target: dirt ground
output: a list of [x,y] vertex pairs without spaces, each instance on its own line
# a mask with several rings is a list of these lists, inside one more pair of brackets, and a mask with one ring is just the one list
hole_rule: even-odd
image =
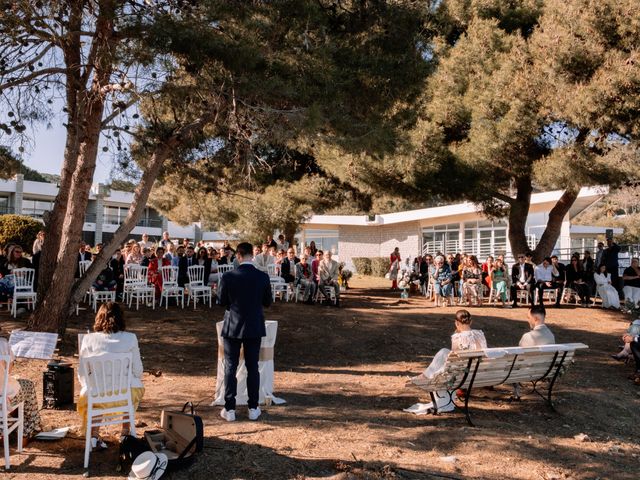
[[[621,313],[570,307],[548,310],[548,323],[558,342],[584,342],[591,349],[578,352],[575,363],[556,385],[555,401],[558,413],[552,413],[538,396],[529,396],[519,403],[506,402],[510,389],[482,390],[470,399],[476,428],[468,427],[461,412],[436,416],[415,416],[401,411],[417,401],[428,401],[428,394],[405,385],[406,376],[419,373],[441,347],[449,346],[455,308],[436,308],[420,296],[401,301],[385,280],[355,277],[339,308],[279,302],[268,310],[266,318],[279,321],[275,360],[275,393],[287,400],[287,405],[266,407],[259,422],[246,421],[246,410],[239,408],[237,423],[227,423],[219,417],[220,407],[210,407],[215,388],[217,348],[214,323],[222,319],[223,309],[127,311],[128,329],[138,334],[145,371],[163,372],[160,376],[144,373],[146,393],[136,419],[150,429],[159,421],[160,409],[178,409],[186,400],[196,403],[205,425],[205,450],[190,468],[163,476],[168,479],[437,479],[441,478],[530,479],[638,479],[637,425],[640,421],[640,388],[627,379],[633,368],[610,359],[629,320]],[[31,442],[21,455],[12,450],[12,469],[0,478],[27,480],[80,478],[84,443],[75,411],[41,410],[45,429],[73,425],[71,435],[59,442]],[[474,327],[484,330],[489,346],[514,346],[527,330],[526,309],[472,308]],[[87,310],[72,320],[61,348],[61,355],[77,367],[77,334],[92,326],[93,314]],[[96,478],[124,478],[116,469],[117,446],[91,455],[90,474]],[[45,361],[20,361],[15,372],[36,382],[40,402]],[[22,324],[0,312],[0,325],[5,332]],[[574,438],[585,433],[589,439]]]

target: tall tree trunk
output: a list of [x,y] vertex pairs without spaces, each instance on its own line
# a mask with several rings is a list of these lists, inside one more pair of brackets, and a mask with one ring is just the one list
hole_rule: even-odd
[[[62,227],[56,264],[47,289],[38,300],[38,306],[29,321],[29,328],[38,331],[64,331],[69,310],[70,295],[76,269],[78,245],[81,238],[84,219],[94,173],[104,110],[105,93],[103,89],[109,83],[113,68],[113,61],[111,40],[113,34],[114,6],[111,1],[101,2],[99,15],[96,24],[95,42],[98,42],[95,60],[95,72],[90,90],[84,93],[81,101],[82,107],[78,120],[82,119],[82,132],[79,137],[76,163],[69,188],[65,215]],[[51,226],[58,228],[57,224]]]
[[579,193],[579,188],[577,189],[567,189],[550,212],[548,221],[545,229],[533,253],[533,258],[536,263],[540,263],[546,257],[550,255],[561,233],[562,222],[577,198]]
[[[81,107],[79,103],[79,96],[85,87],[81,83],[81,44],[79,35],[69,35],[63,49],[64,58],[67,69],[65,91],[66,89],[67,123],[67,132],[62,171],[57,193],[52,211],[45,218],[46,240],[43,246],[40,262],[38,284],[38,297],[43,298],[49,289],[57,263],[57,259],[61,241],[63,224],[67,211],[68,197],[74,172],[76,168],[78,156],[78,138],[81,131],[82,123],[79,118]],[[82,4],[78,2],[72,2],[70,7],[69,24],[69,31],[81,31],[82,22]]]
[[522,253],[526,253],[529,249],[526,233],[526,223],[529,211],[532,193],[533,189],[530,176],[526,176],[518,179],[516,183],[516,197],[510,204],[508,220],[508,236],[511,248],[511,252],[515,256]]

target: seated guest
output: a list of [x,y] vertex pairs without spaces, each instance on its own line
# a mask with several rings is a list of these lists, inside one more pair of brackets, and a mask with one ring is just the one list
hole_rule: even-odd
[[316,246],[315,241],[311,241],[309,245],[309,247],[311,251],[311,256],[315,258],[318,251],[318,249]]
[[143,257],[140,246],[135,242],[131,247],[130,252],[126,259],[125,263],[126,265],[131,264],[136,264],[140,265],[142,262],[144,257]]
[[295,282],[296,278],[296,269],[295,265],[300,261],[296,256],[293,248],[289,248],[287,251],[287,256],[282,260],[280,274],[286,283],[291,283]]
[[152,257],[153,253],[150,248],[149,248],[144,247],[142,251],[143,257],[141,263],[140,261],[140,265],[144,267],[148,267]]
[[254,245],[253,248],[253,259],[254,265],[255,267],[255,263],[257,256],[261,254],[261,247],[258,245]]
[[180,258],[184,256],[185,252],[185,248],[181,245],[180,245],[176,247],[176,251],[175,256],[172,257],[171,261],[171,265],[174,266],[179,266]]
[[605,308],[620,309],[620,302],[619,295],[616,289],[613,287],[611,275],[607,271],[606,267],[603,263],[594,275],[594,279],[596,286],[596,290],[602,300],[602,307]]
[[544,290],[556,289],[556,305],[559,305],[560,293],[562,292],[557,292],[557,287],[553,281],[553,268],[551,258],[546,257],[540,265],[537,265],[534,270],[535,289],[538,295],[534,294],[534,300],[536,296],[538,305],[543,305],[543,294]]
[[528,298],[529,298],[531,303],[533,303],[531,299],[531,289],[534,278],[534,270],[531,264],[526,263],[526,258],[524,254],[519,254],[517,258],[518,262],[512,268],[512,274],[511,297],[513,304],[513,308],[517,307],[517,292],[521,290],[526,290]]
[[635,372],[632,377],[636,385],[640,385],[640,337],[638,334],[634,335],[627,332],[622,338],[625,343],[630,345],[630,349],[634,359],[635,363]]
[[488,290],[491,290],[492,286],[490,278],[491,272],[493,268],[494,264],[494,259],[492,256],[488,256],[485,262],[481,265],[482,271],[482,277],[484,285],[486,286]]
[[304,302],[308,304],[313,304],[316,291],[316,284],[314,280],[314,276],[312,271],[311,266],[308,262],[308,258],[307,254],[303,254],[300,258],[300,262],[296,264],[296,280],[295,285],[302,285],[304,288]]
[[[610,356],[615,359],[623,361],[627,359],[631,354],[631,345],[629,341],[625,341],[623,349],[617,354]],[[640,319],[637,319],[630,323],[626,333],[632,338],[640,334]]]
[[545,323],[546,311],[542,305],[539,305],[530,307],[527,317],[528,324],[531,330],[523,335],[519,343],[519,347],[527,347],[554,344],[555,342],[555,337]]
[[578,256],[573,256],[569,265],[566,270],[566,281],[567,287],[573,289],[578,295],[583,306],[588,306],[590,303],[590,286],[586,283],[585,274],[580,260]]
[[557,255],[551,255],[552,275],[552,280],[559,290],[556,301],[556,307],[561,303],[562,298],[561,298],[566,281],[566,267],[563,263],[559,262]]
[[254,263],[255,267],[262,271],[266,272],[268,269],[268,265],[275,264],[275,256],[271,255],[270,248],[268,244],[264,243],[262,246],[260,253],[254,256]]
[[590,286],[592,296],[596,292],[596,287],[593,275],[598,272],[595,262],[591,255],[591,251],[584,251],[582,261],[585,272],[586,283]]
[[[523,335],[519,342],[519,347],[531,347],[535,346],[555,344],[555,338],[550,329],[546,326],[545,322],[546,312],[543,305],[531,306],[527,315],[527,320],[531,330]],[[520,399],[520,393],[519,384],[513,384],[514,390],[514,396],[516,399]]]
[[189,247],[190,243],[190,240],[187,238],[183,238],[182,243],[183,248],[184,246],[185,252],[188,247]]
[[267,237],[265,243],[266,243],[271,247],[275,248],[278,251],[283,249],[278,247],[278,246],[272,235],[267,235]]
[[114,273],[110,266],[110,261],[100,273],[92,285],[93,289],[97,291],[107,291],[116,290],[117,285],[117,281],[114,277]]
[[113,273],[113,278],[116,282],[116,290],[117,294],[121,294],[123,290],[124,280],[124,261],[121,250],[117,249],[111,259],[109,263],[111,269]]
[[164,247],[166,252],[164,256],[172,263],[174,258],[177,257],[177,251],[176,246],[173,242],[169,242],[164,245]]
[[188,267],[193,266],[197,264],[197,260],[194,254],[194,247],[191,245],[189,245],[184,256],[180,257],[178,261],[178,286],[183,287],[189,282],[188,271]]
[[[12,244],[6,247],[6,257],[3,258],[2,264],[0,264],[0,275],[5,276],[10,275],[14,269],[23,268],[32,268],[32,264],[27,258],[23,257],[23,250],[21,246],[14,244]],[[90,261],[90,254],[89,259]]]
[[[134,409],[137,410],[144,393],[144,389],[142,381],[143,369],[136,335],[126,331],[123,313],[119,305],[113,302],[107,302],[101,306],[96,315],[94,326],[94,333],[85,334],[80,349],[80,358],[108,353],[132,353],[132,359],[131,372],[132,376],[131,387],[131,398]],[[77,404],[77,408],[82,420],[82,431],[86,431],[87,425],[87,386],[84,382],[84,378],[79,376],[81,389]],[[99,429],[95,426],[91,431],[91,445],[93,449],[104,449],[108,446],[99,438]],[[131,431],[124,423],[122,426],[121,435],[128,435]],[[120,406],[116,404],[109,407]],[[101,409],[106,406],[100,405]]]
[[[431,379],[443,372],[448,357],[451,352],[456,352],[468,350],[478,350],[487,348],[486,338],[481,330],[475,330],[471,328],[472,324],[471,314],[466,310],[457,310],[455,318],[455,332],[451,337],[451,349],[445,348],[439,350],[427,368],[421,374],[414,378],[424,378]],[[435,391],[434,395],[438,412],[449,412],[455,409],[454,403],[457,399],[455,392],[439,391]],[[420,414],[427,413],[434,413],[435,409],[432,402],[427,404],[417,404],[404,410],[413,413]]]
[[317,283],[315,284],[319,283],[319,279],[318,268],[321,261],[322,261],[324,252],[321,250],[317,250],[317,252],[315,253],[313,261],[311,263],[312,272],[314,277],[314,281]]
[[196,265],[204,266],[204,278],[203,282],[206,286],[208,283],[209,274],[211,270],[211,260],[205,247],[199,247]]
[[154,285],[156,293],[156,298],[159,298],[161,294],[163,281],[162,272],[162,267],[171,265],[170,261],[164,257],[164,249],[161,245],[156,248],[155,256],[150,259],[148,267],[148,282],[153,285]]
[[507,282],[508,278],[507,269],[505,266],[502,258],[498,257],[495,262],[490,273],[489,279],[490,279],[495,298],[500,298],[500,299],[504,308],[506,306],[507,296]]
[[434,287],[435,301],[435,306],[439,307],[442,303],[445,308],[448,304],[448,300],[451,295],[453,284],[451,271],[449,265],[444,262],[444,256],[438,255],[435,260],[435,266],[432,277]]
[[330,305],[330,296],[328,298],[326,289],[333,289],[335,294],[336,301],[335,306],[340,307],[340,290],[338,282],[339,270],[339,263],[332,259],[332,253],[328,249],[323,255],[323,259],[318,265],[319,287],[320,291],[325,297],[326,302]]
[[[0,337],[0,355],[9,355],[11,359],[9,367],[9,374],[6,395],[8,405],[15,405],[24,401],[24,429],[23,436],[28,439],[33,437],[37,432],[41,430],[41,422],[35,388],[35,384],[30,380],[18,378],[11,376],[12,365],[14,361],[14,355],[6,338]],[[3,369],[5,366],[0,364]]]
[[210,256],[210,267],[208,280],[207,285],[213,285],[219,283],[218,262],[219,254],[216,249],[211,249]]
[[472,304],[472,298],[474,304],[478,307],[482,286],[482,271],[478,264],[477,258],[473,255],[467,257],[467,263],[462,272],[463,286],[463,290],[466,301],[469,306]]
[[222,255],[219,261],[220,266],[221,265],[233,265],[234,263],[234,257],[232,249],[229,247],[223,247],[221,255]]
[[640,267],[638,258],[632,258],[630,267],[626,268],[623,273],[623,277],[624,285],[623,290],[625,301],[629,301],[636,305],[640,302]]

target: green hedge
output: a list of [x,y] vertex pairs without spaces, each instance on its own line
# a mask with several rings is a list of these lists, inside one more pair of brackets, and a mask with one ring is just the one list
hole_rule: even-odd
[[0,247],[4,248],[8,244],[17,244],[21,246],[25,252],[31,254],[33,244],[38,232],[43,229],[43,224],[28,216],[16,215],[10,215],[0,215]]
[[357,274],[364,275],[370,275],[379,277],[383,277],[388,273],[390,266],[390,259],[386,257],[353,257],[352,260]]
[[371,275],[371,258],[363,257],[353,257],[352,260],[357,274],[362,275]]
[[390,259],[387,257],[375,257],[371,259],[371,275],[379,277],[383,277],[389,272],[390,266]]

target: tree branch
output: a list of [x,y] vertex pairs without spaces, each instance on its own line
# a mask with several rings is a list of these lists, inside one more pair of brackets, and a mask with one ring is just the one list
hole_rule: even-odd
[[30,74],[5,83],[0,85],[0,92],[9,88],[27,83],[32,80],[38,77],[45,76],[60,74],[67,74],[67,68],[56,67],[52,67],[32,72],[31,74]]
[[511,197],[505,194],[499,192],[496,192],[492,193],[492,197],[493,197],[510,205],[514,204],[514,199]]

